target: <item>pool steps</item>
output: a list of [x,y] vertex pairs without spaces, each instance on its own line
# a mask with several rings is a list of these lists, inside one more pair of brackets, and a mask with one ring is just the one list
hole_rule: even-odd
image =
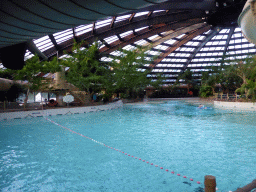
[[103,111],[116,109],[122,107],[123,107],[123,103],[120,99],[119,101],[107,104],[108,105],[100,105],[93,107],[90,106],[86,107],[65,108],[50,109],[33,111],[24,111],[14,112],[0,113],[0,121],[5,120],[16,119],[31,118],[38,117],[49,116],[75,114],[81,114],[93,112],[98,112]]

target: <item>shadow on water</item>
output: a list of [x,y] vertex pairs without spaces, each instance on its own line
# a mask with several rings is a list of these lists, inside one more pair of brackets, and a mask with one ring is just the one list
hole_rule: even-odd
[[199,188],[195,188],[194,192],[204,192],[204,189],[201,187],[197,187]]

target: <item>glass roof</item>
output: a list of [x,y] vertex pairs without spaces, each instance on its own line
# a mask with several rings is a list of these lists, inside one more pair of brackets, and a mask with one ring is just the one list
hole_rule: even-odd
[[[152,74],[148,75],[150,77],[154,77],[156,73],[164,73],[165,77],[167,77],[167,82],[171,83],[175,82],[175,78],[186,69],[190,69],[199,80],[200,78],[200,72],[209,70],[209,67],[219,65],[223,62],[224,64],[226,59],[245,58],[249,54],[255,54],[256,50],[255,45],[248,42],[243,36],[240,28],[212,28],[194,37],[179,46],[176,45],[186,40],[188,33],[178,34],[172,36],[171,38],[162,40],[165,36],[175,34],[174,30],[167,29],[150,35],[152,28],[145,21],[145,26],[131,27],[126,31],[122,30],[122,27],[118,26],[120,31],[117,30],[113,33],[109,32],[113,26],[118,25],[122,22],[130,22],[131,17],[137,18],[139,19],[148,15],[149,15],[149,11],[144,11],[133,15],[131,14],[124,15],[97,21],[94,23],[82,25],[59,32],[52,35],[54,39],[50,38],[48,35],[38,39],[34,39],[33,42],[42,53],[47,53],[47,50],[55,48],[57,49],[57,45],[61,45],[70,40],[80,36],[89,37],[93,34],[93,30],[99,31],[103,29],[110,34],[112,34],[107,37],[97,39],[105,43],[100,49],[112,48],[115,44],[125,42],[126,44],[121,49],[129,50],[133,49],[138,45],[143,46],[147,46],[151,43],[153,46],[152,50],[147,51],[148,57],[159,56],[159,59],[152,69]],[[27,59],[33,56],[31,52],[27,50],[24,58]],[[118,55],[121,53],[113,50],[108,53],[114,55]],[[109,57],[103,57],[102,61],[110,61]],[[166,10],[156,10],[153,12],[161,12]],[[148,64],[143,67],[147,68],[151,65]]]

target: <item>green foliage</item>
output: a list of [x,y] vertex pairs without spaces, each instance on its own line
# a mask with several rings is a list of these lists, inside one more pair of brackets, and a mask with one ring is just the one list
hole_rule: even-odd
[[148,85],[150,84],[150,80],[147,78],[147,74],[150,72],[147,70],[144,71],[140,70],[143,65],[147,63],[148,63],[152,62],[145,59],[146,55],[142,48],[138,48],[138,49],[130,51],[124,50],[122,50],[121,55],[117,57],[111,57],[113,58],[112,65],[114,74],[115,88],[119,90],[124,90],[135,91],[139,89],[143,89]]
[[1,76],[9,77],[10,79],[27,81],[28,83],[28,87],[32,90],[37,90],[42,86],[49,82],[45,81],[41,81],[45,78],[37,75],[40,73],[47,73],[51,72],[53,73],[59,70],[60,70],[60,66],[58,64],[56,60],[50,61],[51,62],[45,61],[40,61],[39,57],[36,55],[26,61],[25,66],[20,70],[14,70],[6,69],[1,71]]
[[156,76],[157,80],[153,81],[150,82],[150,85],[156,89],[160,89],[161,88],[163,83],[166,79],[163,74],[159,73],[161,74],[156,74]]
[[245,94],[247,99],[249,98],[256,99],[256,57],[254,56],[248,56],[248,57],[244,59],[230,60],[226,60],[224,65],[218,67],[214,67],[208,72],[203,72],[202,75],[202,82],[203,86],[201,88],[200,93],[201,91],[203,96],[207,95],[206,92],[206,86],[211,86],[213,91],[213,87],[214,87],[219,83],[224,91],[228,93],[230,92],[234,92],[234,91],[238,93]]
[[90,93],[99,92],[101,89],[111,85],[109,82],[111,77],[111,70],[107,64],[100,61],[101,56],[99,52],[99,44],[95,43],[87,48],[81,49],[81,44],[75,43],[73,47],[73,53],[61,61],[62,65],[69,67],[69,71],[67,72],[66,77],[67,81],[73,84],[77,87]]
[[203,98],[211,96],[213,94],[212,89],[212,87],[208,85],[202,85],[200,89],[200,93],[199,91],[200,97],[205,97]]
[[193,72],[190,71],[190,69],[186,69],[183,74],[181,74],[178,78],[179,80],[183,79],[184,80],[186,84],[192,84],[193,78],[192,74],[193,76]]
[[129,99],[131,97],[129,95],[124,93],[120,93],[120,98],[125,99]]

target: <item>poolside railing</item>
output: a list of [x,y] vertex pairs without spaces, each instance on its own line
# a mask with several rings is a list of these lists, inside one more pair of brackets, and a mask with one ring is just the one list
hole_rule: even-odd
[[[216,192],[216,178],[214,176],[210,175],[206,175],[205,178],[204,182],[204,186],[205,188],[204,187],[205,192]],[[233,192],[252,192],[252,190],[254,190],[253,192],[256,192],[256,179],[252,181],[252,182],[241,188],[239,188],[235,191]]]
[[230,94],[226,93],[228,94],[219,93],[215,93],[214,95],[217,100],[227,100],[236,101],[242,96],[237,94],[238,93],[232,94]]
[[252,181],[252,182],[241,188],[239,188],[235,191],[233,192],[251,192],[252,190],[256,191],[256,179]]

